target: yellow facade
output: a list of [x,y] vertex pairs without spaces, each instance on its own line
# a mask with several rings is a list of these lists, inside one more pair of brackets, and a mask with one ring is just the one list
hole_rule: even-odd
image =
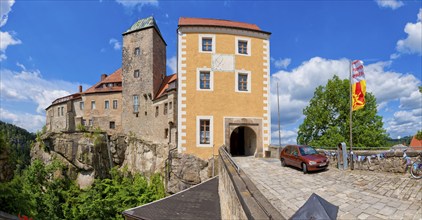
[[[240,126],[253,127],[256,134],[256,144],[253,154],[257,156],[262,154],[269,144],[270,140],[269,76],[269,35],[255,33],[251,31],[239,30],[231,28],[220,28],[216,29],[203,27],[194,30],[186,29],[185,31],[182,26],[179,30],[178,72],[179,86],[179,121],[179,138],[178,142],[179,152],[193,154],[206,160],[216,154],[220,146],[230,144],[230,137],[233,129]],[[211,138],[209,146],[202,146],[198,145],[199,126],[198,121],[203,117],[211,119]],[[198,74],[202,70],[210,71],[212,88],[208,90],[198,90],[199,80]],[[236,77],[238,73],[248,75],[248,91],[237,91]],[[202,38],[213,39],[213,52],[203,52],[201,46]],[[239,40],[248,42],[248,55],[237,54],[236,46]],[[230,131],[228,126],[230,120],[234,126]]]

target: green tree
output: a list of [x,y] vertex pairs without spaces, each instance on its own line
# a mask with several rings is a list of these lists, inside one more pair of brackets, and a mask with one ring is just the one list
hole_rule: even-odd
[[[348,143],[350,137],[349,130],[349,113],[350,109],[349,94],[350,88],[349,79],[342,80],[335,76],[329,80],[325,86],[320,86],[316,88],[314,95],[309,104],[303,111],[305,118],[303,122],[299,127],[297,142],[300,144],[307,144],[320,147],[326,146],[331,147],[335,147],[338,143],[343,142]],[[353,148],[374,147],[381,147],[385,145],[387,136],[386,132],[383,128],[382,117],[377,115],[376,100],[372,94],[367,92],[365,97],[366,103],[363,109],[353,112]]]
[[418,140],[422,140],[422,130],[419,130],[416,135],[416,139]]

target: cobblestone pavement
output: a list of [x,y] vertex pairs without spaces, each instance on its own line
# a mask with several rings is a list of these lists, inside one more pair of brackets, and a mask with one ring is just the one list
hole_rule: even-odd
[[261,192],[282,215],[287,218],[291,217],[306,201],[314,192],[331,203],[339,207],[338,219],[422,219],[422,179],[417,180],[410,178],[410,173],[404,174],[377,173],[368,171],[359,171],[355,170],[341,171],[332,167],[325,171],[315,172],[307,174],[303,174],[301,170],[290,167],[281,167],[280,163],[278,159],[259,159],[251,157],[233,157],[235,161],[254,183]]

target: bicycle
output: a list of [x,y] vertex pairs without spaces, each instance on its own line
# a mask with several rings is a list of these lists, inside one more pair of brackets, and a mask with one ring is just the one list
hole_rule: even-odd
[[411,167],[410,172],[413,178],[418,179],[422,178],[422,153],[421,153],[416,161],[411,164]]

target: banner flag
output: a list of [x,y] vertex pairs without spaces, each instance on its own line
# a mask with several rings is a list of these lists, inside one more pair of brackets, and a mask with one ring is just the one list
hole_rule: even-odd
[[363,62],[360,60],[356,60],[352,62],[352,109],[353,111],[358,110],[364,107],[365,103],[366,85]]

